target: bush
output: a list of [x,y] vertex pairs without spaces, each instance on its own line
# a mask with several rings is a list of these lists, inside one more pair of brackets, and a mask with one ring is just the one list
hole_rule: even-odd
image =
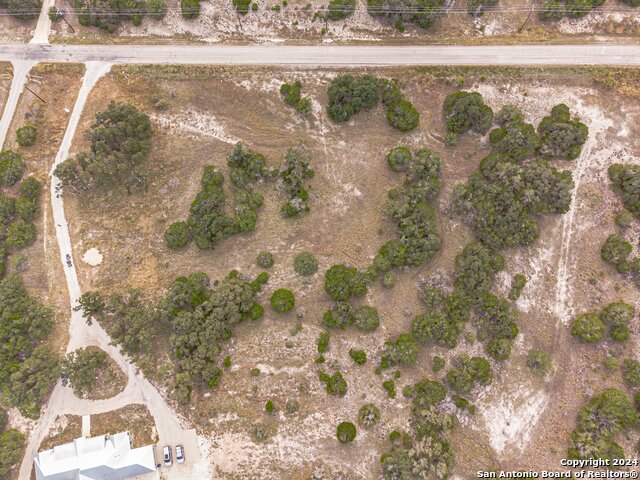
[[181,6],[181,13],[184,18],[189,19],[194,19],[198,17],[200,13],[200,0],[181,0],[180,4]]
[[358,113],[363,109],[371,108],[378,104],[379,100],[378,85],[378,80],[373,76],[369,75],[365,75],[358,77],[354,77],[350,75],[341,75],[334,79],[328,91],[329,102],[328,107],[328,114],[331,119],[337,122],[345,122],[352,116]]
[[626,342],[630,337],[630,332],[628,327],[624,326],[615,326],[610,329],[610,335],[613,341],[618,342]]
[[295,305],[295,301],[293,293],[289,290],[281,288],[275,291],[272,295],[270,299],[271,306],[276,312],[281,313],[287,312],[291,310]]
[[382,354],[382,362],[387,364],[389,366],[401,365],[402,366],[410,366],[414,364],[417,358],[418,347],[411,334],[405,333],[397,336],[395,340],[385,342]]
[[42,189],[42,185],[38,180],[33,177],[28,177],[23,180],[20,184],[18,189],[19,197],[22,198],[34,201],[37,201],[40,197]]
[[0,478],[7,479],[11,478],[10,474],[13,467],[17,465],[21,459],[25,443],[25,436],[17,430],[11,428],[0,435]]
[[329,311],[325,312],[323,316],[323,323],[326,328],[335,328],[344,329],[351,325],[352,325],[354,319],[353,314],[353,310],[350,304],[347,302],[341,301],[343,302],[336,302]]
[[491,384],[492,379],[490,363],[485,359],[481,357],[475,357],[469,358],[463,357],[455,359],[455,367],[448,371],[445,378],[450,388],[456,392],[462,394],[466,394],[470,392],[476,384],[485,385]]
[[493,122],[493,113],[490,107],[485,104],[480,93],[474,92],[458,91],[447,96],[444,102],[443,107],[448,132],[462,134],[471,131],[481,134],[486,134]]
[[326,392],[331,395],[342,397],[346,394],[347,390],[347,383],[339,370],[331,376],[325,373],[319,373],[319,379],[326,384]]
[[482,298],[489,292],[496,274],[504,268],[504,258],[498,253],[477,242],[473,242],[466,245],[461,253],[456,256],[455,262],[454,287],[466,294],[473,303],[479,303]]
[[359,411],[358,416],[358,421],[360,425],[366,428],[371,428],[375,426],[379,421],[381,417],[381,413],[379,409],[376,405],[370,403],[362,406]]
[[366,354],[363,350],[351,349],[349,351],[349,355],[357,365],[362,365],[366,362],[367,358]]
[[374,307],[368,306],[361,306],[356,308],[353,314],[353,322],[357,329],[364,332],[371,332],[376,330],[380,323],[378,311]]
[[471,15],[475,16],[482,15],[483,11],[488,7],[493,7],[498,5],[498,0],[467,0],[467,12]]
[[386,392],[389,398],[393,399],[396,398],[395,382],[391,379],[387,380],[382,383],[383,388]]
[[588,138],[588,128],[585,124],[575,120],[571,120],[569,108],[564,104],[559,104],[552,108],[551,115],[543,118],[538,127],[538,133],[541,139],[541,147],[540,152],[548,158],[556,157],[565,158],[569,160],[576,159],[580,154],[582,146]]
[[387,162],[389,166],[393,171],[398,172],[405,171],[408,165],[412,160],[412,154],[408,147],[403,146],[399,146],[394,148],[390,150],[387,156]]
[[354,424],[350,422],[341,422],[338,426],[336,431],[336,435],[339,441],[343,444],[352,442],[356,436],[356,428]]
[[294,261],[294,268],[295,272],[302,276],[311,276],[317,272],[318,268],[318,262],[314,255],[308,252],[304,252],[295,256]]
[[295,217],[310,210],[308,202],[309,197],[308,192],[304,187],[304,182],[314,177],[314,172],[310,167],[310,157],[300,150],[292,148],[288,150],[283,159],[283,164],[279,173],[279,178],[278,189],[285,193],[289,199],[283,206],[281,210],[285,217]]
[[572,325],[571,334],[578,337],[581,342],[587,344],[594,344],[599,342],[602,338],[606,330],[606,327],[602,320],[596,315],[592,313],[585,313],[587,314],[582,314],[577,317]]
[[340,264],[332,266],[325,274],[325,290],[334,301],[346,301],[351,295],[362,296],[367,292],[367,287],[361,274],[354,268]]
[[620,273],[625,273],[630,269],[630,265],[627,259],[632,250],[632,245],[624,239],[622,235],[615,233],[609,235],[601,248],[601,258],[606,262],[615,266]]
[[5,242],[7,246],[13,249],[22,249],[34,243],[36,235],[36,229],[33,223],[22,221],[24,220],[19,220],[9,226],[6,231],[6,237]]
[[21,179],[24,171],[24,162],[21,156],[11,151],[0,151],[0,187],[11,187]]
[[626,209],[622,209],[614,218],[616,224],[623,229],[627,229],[631,224],[633,220],[633,215],[630,211]]
[[544,0],[542,4],[541,9],[538,13],[540,20],[545,21],[559,21],[564,17],[565,13],[565,4],[557,0]]
[[495,122],[502,127],[504,127],[509,124],[514,123],[522,122],[524,120],[524,116],[521,110],[517,107],[511,104],[506,104],[496,113],[494,118]]
[[607,307],[606,306],[600,314],[600,319],[606,324],[611,327],[625,327],[630,323],[634,316],[633,307],[621,301],[609,304]]
[[512,340],[504,338],[493,338],[488,342],[486,350],[489,355],[496,360],[503,361],[509,358],[511,351]]
[[317,344],[317,349],[318,353],[322,354],[326,352],[328,350],[329,346],[330,338],[330,334],[327,332],[321,332],[318,339]]
[[536,375],[543,376],[547,374],[551,369],[551,360],[548,354],[541,350],[533,350],[533,349],[528,352],[526,360],[526,364],[529,369]]
[[172,250],[179,249],[188,245],[191,241],[191,231],[186,221],[179,221],[171,224],[168,229],[164,233],[164,240],[167,247]]
[[392,0],[367,0],[368,9],[369,15],[385,17],[392,21],[396,21],[396,29],[403,31],[403,22],[413,23],[422,28],[426,29],[433,25],[440,17],[444,16],[446,11],[443,7],[446,1],[442,0],[430,0],[426,1],[414,0],[407,0],[401,6]]
[[167,8],[165,0],[147,0],[146,4],[147,12],[152,19],[157,20],[161,20],[166,16]]
[[341,20],[349,16],[354,12],[356,4],[355,0],[331,0],[328,6],[328,11],[326,15],[326,19],[334,21]]
[[626,385],[630,388],[636,388],[640,386],[640,362],[635,359],[626,359],[623,361],[622,370],[623,378]]
[[463,325],[449,319],[442,311],[436,310],[430,310],[429,312],[417,316],[414,320],[412,328],[412,333],[415,339],[423,343],[434,343],[439,346],[447,348],[454,348],[457,344],[459,334]]
[[520,296],[521,291],[526,284],[526,277],[522,274],[517,274],[513,277],[510,291],[508,295],[508,298],[513,301],[517,300]]
[[269,415],[273,414],[275,412],[275,408],[274,403],[270,400],[268,400],[265,404],[265,413],[267,413]]
[[608,170],[609,177],[616,190],[620,192],[624,205],[635,217],[640,219],[640,166],[636,165],[624,165],[616,163],[610,166]]
[[284,102],[289,106],[294,108],[299,114],[306,115],[310,112],[311,104],[309,97],[301,97],[301,91],[302,85],[300,81],[296,81],[292,84],[283,83],[280,88],[280,92],[283,96]]
[[445,360],[442,358],[438,356],[434,356],[432,360],[432,370],[437,373],[438,372],[442,370],[445,366]]
[[393,127],[403,132],[406,132],[412,130],[418,126],[420,115],[411,102],[407,100],[401,100],[394,103],[388,107],[386,117],[389,124]]
[[530,124],[522,122],[512,122],[507,124],[503,127],[492,130],[489,138],[495,150],[513,161],[521,161],[534,155],[540,146],[540,140],[536,134],[534,127]]
[[272,254],[266,251],[262,251],[258,254],[256,262],[259,267],[264,268],[269,268],[274,264],[274,260]]
[[37,135],[37,128],[33,125],[26,125],[16,130],[16,136],[18,144],[22,147],[28,147],[34,145]]

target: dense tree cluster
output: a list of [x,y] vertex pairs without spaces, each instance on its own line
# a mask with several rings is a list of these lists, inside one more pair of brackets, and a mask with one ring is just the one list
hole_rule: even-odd
[[389,340],[385,342],[381,360],[381,367],[385,368],[398,365],[401,366],[410,366],[416,363],[418,350],[418,346],[410,333],[404,333],[399,335],[393,340]]
[[367,0],[368,12],[373,16],[387,18],[396,22],[396,26],[401,26],[405,23],[412,23],[422,28],[428,28],[434,24],[437,20],[446,14],[446,9],[444,8],[445,0]]
[[167,8],[164,0],[73,0],[72,4],[74,9],[78,12],[78,20],[82,26],[94,26],[112,33],[124,22],[130,21],[133,25],[137,26],[141,25],[142,20],[146,14],[155,20],[161,20],[166,13]]
[[[544,21],[559,21],[566,15],[573,18],[577,18],[585,16],[593,9],[603,4],[606,0],[568,0],[564,1],[560,0],[544,0],[538,14],[539,18]],[[636,0],[630,0],[631,3]]]
[[390,190],[384,213],[397,222],[399,236],[399,240],[390,240],[381,247],[373,261],[376,275],[383,274],[395,267],[406,266],[419,266],[434,255],[441,247],[442,242],[435,225],[435,213],[429,202],[440,192],[441,161],[438,156],[428,149],[420,149],[413,156],[407,147],[396,147],[389,152],[387,160],[392,170],[405,172],[406,179],[402,187]]
[[328,6],[328,12],[327,10],[326,19],[334,21],[341,20],[351,15],[355,10],[356,4],[356,0],[331,0]]
[[457,357],[452,361],[453,366],[446,374],[446,381],[450,388],[457,393],[464,394],[471,392],[476,385],[487,385],[491,383],[493,379],[489,362],[485,359],[481,357]]
[[311,162],[309,156],[300,149],[291,148],[287,152],[284,157],[279,173],[278,189],[285,194],[288,198],[287,202],[281,207],[282,214],[286,217],[295,217],[303,213],[308,212],[310,208],[308,203],[309,197],[309,193],[304,187],[305,182],[313,178],[314,172],[310,167]]
[[630,335],[628,326],[634,316],[633,307],[621,301],[610,304],[602,310],[599,314],[591,313],[585,313],[577,316],[572,325],[571,332],[573,336],[577,336],[580,342],[587,344],[594,344],[600,341],[608,330],[612,340],[618,342],[623,342],[629,339]]
[[0,409],[0,479],[4,480],[11,478],[11,472],[13,467],[17,465],[21,458],[25,441],[24,435],[16,429],[6,429],[7,415],[5,411]]
[[334,300],[338,302],[348,300],[351,295],[360,297],[367,293],[367,286],[365,280],[364,275],[355,268],[346,266],[342,264],[336,264],[329,268],[325,274],[325,283],[324,288],[328,295]]
[[640,166],[636,165],[626,165],[615,163],[609,167],[608,174],[614,188],[621,196],[625,207],[638,219],[640,219]]
[[262,154],[244,149],[243,143],[238,143],[227,158],[230,179],[235,188],[236,201],[234,214],[230,215],[225,211],[224,177],[214,165],[204,166],[201,182],[201,188],[191,205],[188,220],[173,223],[164,233],[165,244],[172,249],[184,247],[193,239],[200,249],[211,249],[220,241],[235,234],[253,231],[257,223],[258,209],[262,206],[263,198],[261,194],[251,191],[255,182],[272,176],[273,172],[267,167],[266,160]]
[[62,383],[65,385],[71,384],[75,394],[81,399],[91,392],[95,386],[98,375],[108,364],[108,357],[106,352],[97,348],[82,348],[68,354],[62,361],[61,368]]
[[621,432],[637,426],[638,418],[635,409],[624,392],[614,389],[608,389],[593,398],[581,408],[578,414],[576,429],[571,434],[571,446],[568,451],[568,458],[575,459],[582,459],[599,458],[605,460],[619,459],[625,457],[622,447],[614,442],[614,436]]
[[43,306],[35,299],[29,296],[20,278],[13,274],[0,281],[0,346],[0,388],[5,402],[12,406],[18,407],[21,413],[30,418],[38,418],[40,411],[40,406],[59,376],[59,358],[43,343],[53,328],[53,316],[51,311]]
[[517,300],[520,296],[522,290],[525,286],[527,281],[526,277],[523,274],[519,273],[513,276],[511,287],[508,296],[509,299],[513,301]]
[[337,122],[344,122],[362,110],[372,108],[378,104],[381,98],[383,103],[387,108],[387,121],[393,127],[402,131],[408,131],[414,129],[419,124],[419,114],[411,102],[405,99],[396,80],[381,79],[371,75],[363,75],[359,77],[354,77],[350,75],[341,75],[334,79],[328,91],[329,100],[328,109],[328,114],[331,119]]
[[42,6],[42,0],[0,0],[0,8],[7,8],[10,14],[20,20],[27,20],[37,18]]
[[330,310],[326,311],[323,316],[323,323],[325,327],[332,329],[345,329],[353,325],[359,330],[363,332],[370,332],[376,330],[380,324],[379,315],[377,309],[367,305],[359,306],[354,308],[348,301],[338,301],[332,306]]
[[0,187],[10,187],[17,183],[21,179],[24,172],[24,162],[21,156],[9,150],[0,152]]
[[486,347],[487,353],[496,360],[505,360],[510,356],[511,350],[511,344],[518,334],[518,328],[516,323],[517,317],[517,311],[511,310],[508,301],[491,294],[486,294],[482,299],[476,310],[475,323],[478,341],[487,342]]
[[146,169],[144,163],[149,153],[152,131],[149,117],[130,104],[118,103],[112,101],[106,110],[95,114],[96,122],[92,125],[89,135],[91,142],[90,151],[81,153],[74,158],[70,158],[58,165],[53,174],[60,179],[63,187],[69,187],[77,191],[85,191],[98,187],[124,184],[128,192],[135,190],[146,190],[148,182]]
[[588,137],[588,127],[583,123],[575,119],[571,120],[570,109],[564,104],[558,104],[552,108],[551,115],[543,118],[538,127],[538,133],[540,137],[541,143],[540,153],[547,158],[565,158],[571,160],[576,159],[580,154],[583,145],[586,141]]
[[285,104],[295,109],[295,111],[302,115],[306,115],[310,113],[311,109],[311,102],[310,98],[301,96],[302,83],[300,81],[296,81],[292,84],[285,83],[280,86],[280,92],[283,97]]
[[412,424],[414,431],[414,439],[409,436],[402,446],[396,446],[389,452],[383,454],[381,458],[383,477],[387,480],[401,479],[416,480],[432,475],[436,478],[443,479],[448,477],[455,458],[455,452],[450,443],[449,437],[455,421],[452,416],[441,409],[441,404],[446,396],[446,391],[443,385],[436,381],[425,380],[415,384],[407,389],[407,396],[412,399]]

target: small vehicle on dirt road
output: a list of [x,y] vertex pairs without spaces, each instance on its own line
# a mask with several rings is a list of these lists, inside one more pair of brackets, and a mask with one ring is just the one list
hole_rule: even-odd
[[177,445],[176,448],[176,460],[178,464],[180,464],[184,463],[185,459],[184,454],[184,449],[182,445]]
[[172,465],[172,454],[171,447],[166,445],[163,449],[163,459],[164,465],[168,467]]
[[70,254],[66,254],[66,261],[67,267],[72,267],[72,262]]

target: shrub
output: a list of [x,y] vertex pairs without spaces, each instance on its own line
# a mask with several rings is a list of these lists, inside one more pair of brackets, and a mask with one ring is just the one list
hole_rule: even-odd
[[559,104],[552,108],[551,115],[543,118],[538,127],[538,133],[541,139],[541,145],[540,152],[547,157],[558,157],[572,160],[578,157],[585,142],[588,136],[588,128],[585,124],[575,120],[571,120],[569,108],[564,104]]
[[33,125],[26,125],[16,130],[16,136],[18,144],[22,147],[28,147],[34,145],[37,135],[37,128]]
[[174,250],[187,246],[191,240],[191,231],[186,221],[179,221],[171,224],[168,229],[164,233],[164,240],[166,245],[169,249]]
[[600,314],[600,319],[606,324],[612,327],[621,326],[627,326],[631,321],[634,314],[632,306],[625,303],[625,302],[620,301],[609,304],[607,307],[606,306]]
[[273,257],[271,253],[266,251],[262,251],[258,254],[256,262],[259,267],[264,268],[269,268],[273,265],[274,261]]
[[270,415],[274,413],[275,411],[275,407],[273,402],[271,401],[273,400],[268,400],[265,404],[265,413],[266,413]]
[[325,290],[334,301],[343,301],[348,299],[351,295],[362,296],[367,292],[367,287],[361,274],[354,268],[339,264],[332,266],[325,274]]
[[42,185],[38,180],[33,177],[26,177],[20,184],[18,189],[19,197],[22,198],[33,201],[37,201],[40,197],[42,189]]
[[189,19],[194,19],[198,17],[200,13],[200,0],[181,0],[181,13],[184,18]]
[[510,357],[512,341],[510,339],[502,338],[493,338],[488,342],[486,350],[489,355],[496,360],[501,361],[505,360]]
[[547,374],[551,369],[551,360],[548,354],[541,350],[535,350],[533,349],[528,352],[526,360],[526,364],[529,369],[536,375],[543,376]]
[[24,162],[21,156],[11,151],[0,151],[0,187],[11,187],[21,179],[24,171]]
[[311,100],[307,97],[301,97],[301,91],[302,85],[300,81],[296,81],[292,84],[283,83],[280,88],[280,92],[283,96],[285,104],[294,108],[299,114],[306,115],[310,112],[311,106]]
[[25,436],[17,430],[13,429],[9,429],[0,435],[0,478],[11,478],[10,474],[12,469],[21,459],[25,443]]
[[381,284],[383,287],[388,289],[393,287],[395,284],[396,275],[391,271],[389,271],[384,273],[381,279]]
[[317,344],[317,349],[318,353],[322,354],[326,352],[328,350],[329,346],[330,338],[330,334],[327,332],[321,332],[318,339]]
[[146,5],[147,12],[152,19],[157,20],[161,20],[166,16],[167,8],[165,0],[147,0]]
[[396,398],[395,382],[391,379],[390,379],[383,382],[382,385],[384,389],[387,393],[388,397],[392,399]]
[[334,21],[343,19],[349,16],[354,12],[356,4],[356,0],[331,0],[328,6],[328,11],[326,15],[326,19]]
[[504,258],[498,253],[477,242],[473,242],[466,245],[461,253],[456,256],[455,263],[454,284],[455,288],[465,293],[473,303],[478,303],[489,291],[496,273],[500,272],[504,267]]
[[414,364],[417,358],[418,347],[411,334],[405,333],[397,336],[395,340],[385,342],[382,354],[382,362],[387,364],[389,366],[399,365],[404,366],[410,366]]
[[336,435],[339,441],[343,444],[352,442],[356,436],[356,428],[354,424],[350,422],[342,422],[337,426]]
[[622,370],[623,378],[626,385],[630,388],[636,388],[640,386],[640,362],[635,359],[626,359],[623,361]]
[[565,13],[565,4],[557,0],[544,0],[541,7],[540,11],[538,13],[538,17],[543,21],[559,21],[564,17]]
[[272,295],[270,299],[271,306],[276,312],[281,313],[287,312],[291,310],[295,305],[295,301],[293,293],[289,290],[281,288],[275,291]]
[[457,344],[462,325],[449,319],[442,311],[436,310],[430,310],[429,312],[417,316],[414,320],[412,328],[412,333],[415,339],[423,343],[435,343],[436,345],[448,348],[454,348]]
[[6,237],[5,242],[7,246],[13,249],[21,249],[30,245],[35,241],[36,233],[36,229],[33,223],[23,221],[22,219],[10,224],[6,231]]
[[475,16],[482,15],[483,11],[488,7],[493,7],[498,5],[498,0],[467,0],[467,12],[471,15]]
[[445,360],[442,358],[438,356],[434,356],[432,360],[432,368],[434,372],[438,372],[444,368],[445,366]]
[[319,375],[319,379],[326,384],[326,390],[328,394],[336,396],[342,397],[346,394],[348,386],[346,381],[339,370],[331,376],[325,373],[321,372]]
[[349,351],[349,355],[357,365],[362,365],[366,362],[367,358],[366,354],[363,350],[351,349]]
[[491,384],[492,379],[490,363],[485,359],[481,357],[471,357],[473,358],[460,357],[455,360],[455,367],[449,370],[445,377],[448,385],[456,392],[462,394],[466,394],[470,392],[476,384],[485,385]]
[[381,417],[381,413],[379,409],[376,405],[370,403],[362,406],[359,411],[358,416],[358,421],[360,425],[366,428],[371,428],[375,426],[379,421]]
[[370,332],[375,331],[378,327],[380,322],[378,312],[374,307],[368,306],[361,306],[356,308],[353,314],[353,322],[357,329],[364,332]]
[[293,414],[297,412],[299,408],[299,404],[297,400],[293,399],[291,399],[286,402],[285,407],[287,413],[289,414]]
[[408,147],[403,146],[399,146],[394,148],[390,150],[387,156],[387,162],[389,166],[393,171],[398,172],[405,171],[405,170],[412,159],[412,154]]
[[482,134],[486,134],[493,122],[493,113],[490,107],[485,104],[480,93],[474,92],[459,91],[448,95],[444,101],[443,108],[447,126],[447,130],[452,133],[461,134],[471,131]]
[[521,161],[534,155],[540,146],[540,140],[536,134],[534,127],[530,124],[522,122],[512,122],[507,124],[503,127],[492,130],[489,138],[495,150],[506,157],[514,161]]
[[494,119],[497,124],[503,127],[509,124],[514,123],[522,122],[524,120],[524,116],[521,110],[517,107],[511,104],[506,104],[496,113]]
[[323,323],[326,328],[335,328],[344,329],[352,324],[354,319],[351,305],[347,302],[336,302],[329,311],[325,312],[323,316]]
[[426,1],[412,0],[405,1],[401,6],[391,0],[367,0],[368,9],[369,15],[385,17],[396,22],[396,27],[399,31],[403,31],[404,27],[403,22],[408,22],[413,23],[422,28],[426,29],[433,25],[438,19],[444,15],[446,11],[443,7],[446,1],[442,0],[430,0]]
[[411,102],[403,99],[392,104],[388,108],[386,116],[388,123],[393,127],[403,132],[406,132],[412,130],[418,126],[420,115]]
[[517,274],[513,277],[510,291],[507,297],[511,300],[514,301],[518,299],[522,290],[526,284],[526,277],[522,274]]
[[577,317],[572,325],[571,332],[573,336],[577,336],[582,343],[589,344],[594,344],[600,341],[604,335],[606,327],[602,320],[596,315],[592,313],[585,313],[587,314],[582,314]]
[[281,210],[285,217],[295,217],[310,210],[308,202],[309,196],[307,191],[304,187],[304,182],[314,177],[314,172],[310,167],[310,160],[309,156],[299,149],[292,148],[288,150],[283,159],[283,164],[279,173],[279,178],[278,189],[285,193],[289,199],[283,206]]
[[295,256],[294,261],[294,268],[295,272],[302,276],[311,276],[317,272],[318,268],[318,262],[314,255],[308,252],[304,252]]
[[328,107],[328,114],[331,119],[337,122],[342,122],[347,121],[350,117],[364,109],[372,108],[379,102],[378,81],[374,76],[368,75],[364,75],[360,77],[354,77],[350,75],[341,75],[334,79],[328,91],[329,102]]
[[614,218],[616,224],[623,229],[630,227],[633,219],[633,215],[630,211],[626,209],[622,209]]
[[615,163],[609,167],[608,172],[609,177],[616,190],[620,191],[624,205],[636,218],[640,218],[640,166],[636,165],[626,165]]
[[622,235],[615,233],[608,236],[605,242],[601,248],[601,258],[606,262],[615,266],[620,273],[625,273],[629,270],[630,265],[627,259],[632,250],[632,245],[624,239]]
[[628,327],[624,326],[615,326],[610,329],[610,335],[613,341],[618,342],[626,342],[630,337],[630,332]]
[[16,213],[21,220],[25,222],[31,222],[37,215],[39,211],[39,205],[37,202],[24,198],[19,198],[15,204]]

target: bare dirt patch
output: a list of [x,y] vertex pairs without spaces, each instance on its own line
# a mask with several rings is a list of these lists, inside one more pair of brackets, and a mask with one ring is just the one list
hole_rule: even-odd
[[[158,295],[178,276],[201,270],[218,280],[233,268],[253,277],[260,271],[254,260],[261,250],[271,251],[275,258],[269,282],[259,298],[267,310],[261,322],[239,326],[222,353],[233,360],[216,391],[195,390],[193,404],[182,412],[211,440],[211,458],[219,478],[307,478],[312,471],[345,472],[351,478],[372,478],[379,475],[379,455],[389,448],[386,435],[394,429],[409,430],[410,404],[400,395],[392,401],[380,385],[387,377],[373,373],[383,341],[410,328],[413,317],[422,310],[416,289],[421,278],[438,271],[451,272],[456,254],[472,236],[448,209],[451,189],[478,169],[478,162],[490,151],[485,139],[465,134],[456,148],[444,148],[441,102],[461,78],[466,88],[480,90],[494,111],[507,102],[519,105],[534,125],[557,103],[564,102],[590,127],[590,138],[579,161],[557,161],[558,167],[581,172],[572,214],[543,219],[539,239],[531,246],[505,251],[506,269],[497,282],[496,293],[506,294],[513,274],[524,273],[529,280],[518,303],[520,333],[509,362],[494,365],[494,384],[469,398],[480,410],[475,416],[454,410],[458,421],[453,440],[458,455],[454,473],[468,478],[481,468],[555,468],[565,453],[577,410],[587,396],[607,386],[621,386],[619,375],[606,373],[601,364],[608,351],[620,357],[631,355],[632,345],[587,347],[574,342],[566,324],[572,315],[621,299],[637,305],[637,290],[601,262],[599,247],[613,227],[612,216],[621,203],[609,188],[605,172],[611,161],[639,156],[637,100],[621,89],[637,71],[589,69],[436,68],[369,70],[373,73],[400,79],[404,92],[422,114],[419,128],[404,135],[387,126],[382,107],[357,115],[345,125],[335,125],[325,116],[326,88],[337,71],[223,68],[117,67],[97,84],[87,104],[72,150],[76,152],[88,147],[82,133],[93,121],[93,112],[104,109],[110,100],[129,101],[153,115],[154,133],[148,166],[152,182],[147,193],[127,196],[123,191],[94,192],[82,198],[67,194],[66,205],[76,255],[82,255],[90,245],[105,254],[99,266],[78,265],[82,290],[121,291],[128,286],[144,288],[151,296]],[[387,191],[403,181],[385,165],[386,151],[399,144],[433,149],[443,160],[443,191],[436,203],[444,248],[425,266],[400,272],[395,287],[385,291],[378,282],[360,302],[378,307],[382,321],[378,331],[365,335],[353,331],[333,332],[325,365],[315,365],[319,320],[331,303],[323,291],[323,271],[336,262],[365,268],[381,244],[396,235],[395,226],[380,213]],[[212,251],[198,251],[194,246],[176,253],[166,250],[161,234],[171,222],[184,218],[198,188],[203,164],[216,164],[226,173],[225,159],[236,137],[267,156],[270,165],[277,165],[286,149],[304,141],[316,174],[310,183],[311,213],[295,221],[283,219],[278,212],[283,200],[269,184],[260,189],[266,198],[254,233],[224,240]],[[442,377],[430,369],[433,354],[448,359],[462,352],[481,353],[481,345],[462,342],[454,351],[422,347],[416,367],[404,369],[395,389],[428,377]],[[342,420],[355,420],[361,404],[375,402],[382,410],[382,422],[371,431],[360,429],[354,445],[339,446],[334,427]],[[285,106],[278,92],[279,84],[299,78],[315,106],[312,119],[301,119]],[[535,378],[525,367],[525,355],[530,348],[542,348],[552,355],[555,370],[545,379]],[[328,397],[316,376],[320,369],[341,370],[349,385],[345,398]],[[294,290],[297,310],[286,315],[275,315],[268,306],[269,295],[280,286]],[[305,281],[293,272],[293,256],[308,249],[320,259],[319,273]],[[346,353],[353,347],[364,349],[370,359],[364,366],[356,366]],[[250,434],[257,423],[268,424],[270,438],[255,444]],[[167,111],[154,111],[150,100],[155,95],[168,101]],[[606,89],[599,79],[613,74],[619,89]],[[566,279],[564,294],[558,294],[558,275],[564,264]],[[266,415],[263,407],[268,399],[275,403],[278,414]],[[296,413],[287,413],[286,403],[294,399],[300,404]],[[158,349],[158,367],[169,358]],[[255,367],[262,371],[256,378],[248,373]],[[574,222],[567,238],[567,222]]]
[[61,415],[56,418],[46,437],[42,442],[38,450],[39,451],[49,450],[56,446],[71,442],[77,438],[82,437],[82,417],[75,415]]
[[157,435],[154,421],[146,406],[138,404],[133,404],[114,411],[104,413],[91,416],[91,436],[96,436],[106,434],[113,434],[125,431],[129,431],[131,435],[133,446],[134,448],[157,443]]

